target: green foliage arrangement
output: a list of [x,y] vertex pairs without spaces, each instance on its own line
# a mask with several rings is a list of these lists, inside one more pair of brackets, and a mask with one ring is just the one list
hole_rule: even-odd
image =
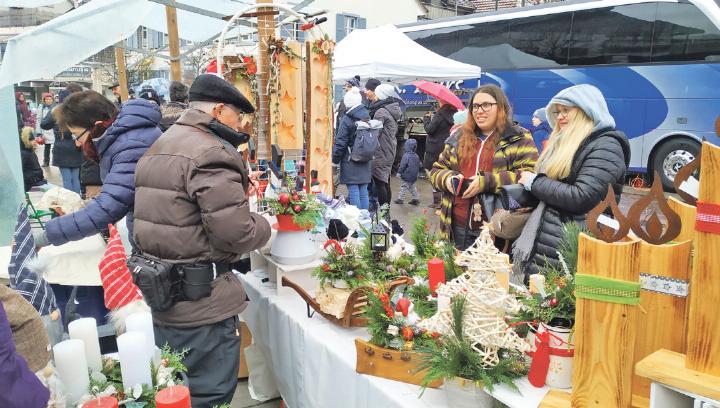
[[[371,336],[369,342],[381,347],[407,351],[419,348],[428,349],[435,347],[436,339],[440,337],[438,333],[429,333],[408,322],[407,318],[400,312],[396,312],[390,301],[389,296],[382,287],[367,291],[368,304],[364,316],[368,318],[367,330]],[[389,330],[392,326],[397,327],[397,332]]]
[[181,362],[189,350],[185,349],[180,352],[173,351],[167,343],[161,350],[161,364],[157,367],[151,362],[152,387],[145,385],[139,385],[131,389],[124,389],[122,380],[120,362],[114,358],[102,357],[102,368],[100,372],[90,373],[89,394],[94,398],[102,396],[114,396],[123,405],[129,408],[155,408],[155,396],[162,389],[179,383],[177,376],[182,372],[187,372],[187,367]]
[[359,248],[352,245],[347,244],[341,250],[339,244],[332,249],[328,246],[329,251],[323,259],[323,264],[312,272],[313,276],[319,279],[321,286],[331,283],[336,280],[344,280],[350,288],[355,288],[363,285],[369,283],[371,277],[368,273],[368,269],[364,261],[359,255]]
[[497,365],[490,367],[483,367],[481,356],[473,348],[471,343],[463,334],[463,319],[465,308],[465,297],[457,296],[452,300],[451,309],[453,318],[451,335],[441,337],[438,347],[417,350],[424,354],[419,370],[428,370],[423,384],[423,388],[433,381],[441,379],[450,379],[458,377],[475,382],[479,386],[492,390],[495,384],[505,384],[512,388],[518,390],[512,381],[527,373],[527,367],[521,353],[504,349],[499,353],[500,361]]
[[[326,207],[313,195],[302,191],[298,191],[285,187],[285,190],[280,192],[277,198],[270,198],[266,200],[269,207],[272,211],[274,215],[292,215],[294,224],[302,228],[310,228],[314,227],[318,219],[322,219],[322,213]],[[285,182],[286,186],[290,186],[295,185],[293,180],[289,178]]]
[[462,269],[455,264],[455,258],[457,251],[453,243],[449,241],[439,240],[436,235],[431,232],[426,218],[419,217],[414,219],[410,234],[410,238],[415,248],[415,256],[423,261],[424,265],[422,269],[418,271],[418,275],[427,278],[427,260],[437,256],[444,261],[446,280],[449,281],[457,277],[462,273]]
[[421,318],[425,319],[433,316],[437,311],[437,301],[435,298],[431,298],[431,292],[428,285],[413,285],[406,290],[406,296],[412,300],[415,306],[415,311]]

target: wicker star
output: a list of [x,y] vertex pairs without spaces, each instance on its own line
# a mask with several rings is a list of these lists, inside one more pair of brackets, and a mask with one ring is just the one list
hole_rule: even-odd
[[[508,327],[504,319],[505,315],[516,313],[521,307],[514,297],[509,295],[498,283],[494,273],[507,271],[510,267],[505,255],[500,253],[494,246],[487,230],[483,230],[479,238],[472,246],[457,257],[458,264],[467,267],[466,272],[436,290],[438,295],[451,298],[457,295],[464,295],[466,299],[465,314],[463,320],[463,333],[473,343],[473,347],[482,357],[484,367],[493,366],[499,363],[498,351],[500,348],[513,349],[524,352],[530,350],[530,345],[518,337],[516,333]],[[450,334],[452,330],[452,310],[444,310],[418,324],[423,328],[443,334]]]

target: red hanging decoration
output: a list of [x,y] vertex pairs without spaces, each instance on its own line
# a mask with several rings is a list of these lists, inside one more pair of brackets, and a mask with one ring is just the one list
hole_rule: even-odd
[[550,349],[549,344],[550,336],[548,331],[544,330],[544,331],[535,333],[535,342],[536,350],[533,354],[532,361],[528,375],[529,382],[535,387],[540,388],[545,385],[547,375],[549,367],[550,357]]

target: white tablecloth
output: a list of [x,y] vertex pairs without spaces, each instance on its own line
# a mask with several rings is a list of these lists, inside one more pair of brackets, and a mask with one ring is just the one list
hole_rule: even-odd
[[[278,388],[285,402],[292,408],[358,408],[429,407],[438,408],[447,406],[444,392],[440,389],[427,389],[421,399],[419,386],[356,373],[356,353],[354,339],[358,337],[365,339],[369,338],[365,328],[342,328],[331,323],[319,315],[308,319],[306,304],[299,296],[277,296],[271,282],[262,283],[260,278],[252,272],[240,276],[251,302],[242,315],[253,335],[253,342],[265,350],[267,359],[274,372]],[[512,407],[532,408],[538,406],[548,389],[535,389],[524,379],[517,382],[523,396],[505,386],[495,386],[493,394],[497,399]]]

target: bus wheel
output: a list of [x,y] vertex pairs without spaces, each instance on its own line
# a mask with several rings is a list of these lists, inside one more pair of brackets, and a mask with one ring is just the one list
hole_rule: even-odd
[[653,165],[653,170],[659,172],[662,184],[666,191],[674,191],[673,183],[675,176],[680,169],[700,154],[700,146],[697,142],[687,139],[673,139],[662,144],[654,154]]

